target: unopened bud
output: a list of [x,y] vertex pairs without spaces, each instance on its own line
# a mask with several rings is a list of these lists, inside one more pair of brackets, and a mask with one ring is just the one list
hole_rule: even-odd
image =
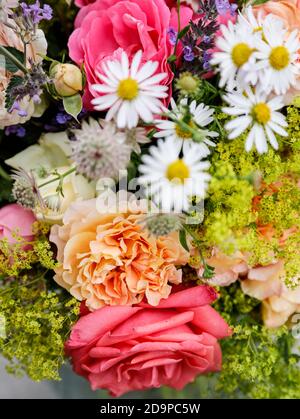
[[72,96],[82,91],[83,87],[83,79],[81,71],[76,65],[70,64],[62,64],[58,63],[60,64],[55,65],[52,70],[50,74],[54,81],[54,86],[58,95],[62,97],[67,97]]

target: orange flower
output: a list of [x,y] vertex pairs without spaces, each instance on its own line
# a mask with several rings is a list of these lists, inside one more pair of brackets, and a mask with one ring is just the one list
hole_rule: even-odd
[[58,246],[58,259],[62,265],[57,269],[55,279],[58,284],[70,291],[73,296],[79,300],[85,300],[89,310],[95,310],[106,305],[131,305],[139,303],[146,297],[148,303],[154,306],[158,305],[161,299],[167,298],[171,291],[171,284],[180,284],[182,277],[182,272],[175,265],[187,264],[190,255],[180,245],[177,234],[169,237],[157,239],[148,235],[142,228],[141,223],[147,208],[143,201],[138,201],[131,203],[130,208],[124,209],[117,213],[113,210],[104,214],[98,213],[95,200],[74,203],[66,212],[63,220],[64,226],[56,225],[52,227],[50,239]]
[[287,322],[289,318],[293,313],[300,312],[300,286],[294,289],[288,289],[284,283],[285,274],[283,261],[278,261],[278,262],[262,267],[257,267],[249,270],[247,279],[240,282],[244,293],[259,300],[262,300],[262,308],[263,320],[266,326],[270,328],[276,328],[281,326]]
[[[217,248],[213,248],[212,251],[211,257],[206,260],[207,264],[214,268],[214,277],[206,281],[206,282],[214,286],[228,286],[238,280],[240,276],[246,275],[248,271],[247,259],[247,255],[237,251],[233,254],[229,256],[223,253]],[[201,267],[198,272],[198,276],[202,279],[204,269],[205,268]]]

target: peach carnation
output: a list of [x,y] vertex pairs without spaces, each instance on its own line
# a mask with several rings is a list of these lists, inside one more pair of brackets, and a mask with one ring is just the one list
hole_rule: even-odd
[[181,246],[177,237],[173,236],[157,239],[148,235],[142,228],[141,223],[147,208],[147,203],[143,201],[132,202],[127,208],[123,207],[117,212],[109,210],[104,214],[98,211],[97,199],[74,203],[66,212],[63,219],[63,226],[56,225],[52,227],[50,240],[55,243],[58,249],[58,261],[62,264],[56,271],[55,279],[58,284],[65,288],[76,298],[81,301],[85,300],[89,310],[95,310],[106,305],[131,305],[140,303],[145,297],[150,305],[157,306],[161,299],[167,298],[171,291],[171,284],[180,284],[183,272],[174,265],[182,265],[188,263],[189,255]]

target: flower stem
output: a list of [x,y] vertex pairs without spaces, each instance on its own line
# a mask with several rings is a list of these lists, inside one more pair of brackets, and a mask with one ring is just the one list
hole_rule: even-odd
[[60,175],[61,174],[57,174],[57,176],[50,180],[38,186],[39,189],[48,185],[55,182],[60,181],[69,175],[75,172],[77,168],[73,167],[66,172]]
[[28,70],[24,64],[20,62],[17,58],[4,47],[0,45],[0,53],[2,54],[18,67],[25,75],[28,71]]
[[2,167],[1,165],[0,168],[0,176],[4,179],[10,181],[11,181],[11,177],[8,174]]
[[179,34],[181,30],[181,25],[180,12],[180,8],[181,4],[180,0],[177,0],[177,7],[178,23],[178,29],[176,41],[174,48],[174,55],[177,56],[177,51],[179,39]]

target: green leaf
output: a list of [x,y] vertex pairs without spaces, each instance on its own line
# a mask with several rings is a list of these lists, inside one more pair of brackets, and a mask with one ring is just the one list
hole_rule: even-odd
[[10,81],[6,89],[5,94],[5,106],[7,110],[10,110],[15,100],[15,98],[11,93],[12,89],[22,84],[23,82],[23,77],[17,76],[13,76]]
[[168,62],[171,63],[177,60],[177,56],[173,54],[172,55],[168,57]]
[[211,266],[210,266],[207,264],[204,265],[204,270],[203,275],[202,275],[204,279],[209,279],[213,278],[215,272],[215,268]]
[[82,109],[82,98],[80,94],[77,94],[72,96],[63,98],[63,103],[65,111],[73,117],[78,121],[78,119],[77,118]]
[[182,29],[178,34],[178,39],[180,39],[184,37],[186,35],[190,28],[190,25],[188,25]]
[[189,248],[187,242],[186,235],[186,231],[183,229],[184,230],[180,230],[179,235],[179,240],[183,248],[189,252]]
[[[17,73],[20,69],[18,66],[7,57],[1,54],[2,58],[0,61],[0,66],[5,67],[6,70],[12,73]],[[6,50],[16,58],[21,63],[25,62],[24,61],[24,53],[20,51],[13,47],[2,47]]]

